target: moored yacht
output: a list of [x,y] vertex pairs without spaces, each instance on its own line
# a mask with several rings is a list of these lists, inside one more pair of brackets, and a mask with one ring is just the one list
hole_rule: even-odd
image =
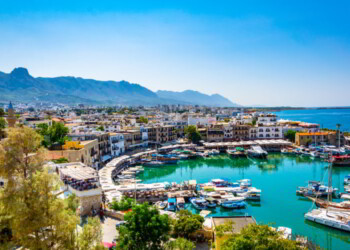
[[246,205],[245,201],[244,203],[245,198],[241,197],[231,197],[233,198],[229,198],[221,200],[220,205],[224,208],[231,209],[235,209],[244,208]]
[[207,205],[208,203],[205,199],[201,198],[191,198],[190,201],[193,206],[198,210],[202,210],[207,208]]
[[350,217],[346,214],[341,212],[331,211],[327,211],[327,209],[321,209],[323,208],[319,209],[315,209],[310,212],[306,213],[304,217],[308,220],[334,228],[350,232]]
[[249,157],[260,158],[267,158],[268,153],[259,146],[252,146],[250,150],[249,148],[247,151],[247,153]]

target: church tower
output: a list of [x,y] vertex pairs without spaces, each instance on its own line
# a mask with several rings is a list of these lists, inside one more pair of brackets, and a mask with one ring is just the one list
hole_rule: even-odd
[[8,127],[14,127],[16,122],[16,120],[15,111],[14,111],[12,103],[10,101],[10,104],[9,104],[7,112],[8,112],[7,119]]

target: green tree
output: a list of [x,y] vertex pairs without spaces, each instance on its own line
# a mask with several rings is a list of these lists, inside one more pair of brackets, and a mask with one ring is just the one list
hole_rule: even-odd
[[5,113],[3,108],[0,108],[0,117],[2,117],[6,114]]
[[[65,249],[69,250],[78,249],[102,249],[100,245],[95,243],[100,243],[101,235],[98,231],[100,227],[96,222],[92,223],[87,223],[87,227],[84,226],[82,235],[77,238],[75,233],[76,225],[79,221],[75,213],[77,205],[76,197],[72,195],[65,202],[56,195],[60,189],[61,182],[56,174],[49,174],[44,166],[45,162],[45,151],[41,146],[42,137],[33,130],[27,127],[13,128],[9,130],[8,139],[0,142],[0,177],[6,180],[6,184],[0,190],[0,227],[1,243],[7,246],[15,245],[19,245],[26,249],[44,250],[51,249]],[[84,248],[79,245],[83,246],[91,245],[95,248]],[[95,236],[95,238],[90,238],[86,236],[87,234]],[[91,224],[95,233],[90,233]],[[5,240],[3,236],[8,236]]]
[[296,132],[297,131],[292,130],[288,130],[284,135],[285,138],[294,143],[295,142]]
[[148,118],[147,118],[143,116],[139,117],[139,122],[144,124],[148,124]]
[[65,208],[64,202],[54,194],[59,191],[60,183],[57,175],[49,174],[44,168],[44,156],[45,150],[40,148],[42,137],[33,130],[27,127],[10,129],[7,140],[0,143],[0,176],[8,181],[0,191],[0,214],[5,214],[9,219],[8,224],[13,236],[13,242],[29,249],[49,249],[55,246],[67,249],[73,249],[75,243],[74,232],[77,221],[77,216],[69,214]]
[[47,124],[38,124],[37,128],[38,126],[37,132],[41,135],[43,136],[43,140],[42,145],[48,148],[50,148],[54,144],[64,145],[65,141],[69,140],[68,139],[67,135],[69,131],[69,129],[68,128],[64,126],[64,124],[57,122],[53,122],[51,126]]
[[190,241],[183,238],[177,238],[176,240],[167,242],[164,247],[165,249],[166,250],[193,250],[195,247],[194,243]]
[[277,250],[281,249],[288,250],[294,250],[303,249],[295,241],[284,239],[281,236],[278,232],[272,230],[269,226],[265,225],[261,225],[251,224],[242,229],[240,233],[236,234],[231,233],[229,237],[221,243],[220,249],[225,250],[238,249],[236,250],[255,249],[264,249]]
[[174,232],[175,236],[179,237],[183,237],[187,239],[189,239],[191,234],[202,228],[202,225],[204,221],[204,219],[202,216],[194,214],[187,210],[182,210],[177,213],[177,217],[178,219],[174,221]]
[[131,212],[127,213],[124,218],[126,223],[118,228],[119,234],[119,240],[117,245],[117,249],[139,250],[143,250],[147,249],[154,250],[162,249],[162,244],[168,241],[169,237],[170,228],[170,220],[168,215],[160,215],[158,210],[155,207],[151,206],[147,203],[143,203],[142,205],[134,205]]
[[4,132],[2,131],[4,130],[6,126],[6,122],[4,118],[2,117],[0,117],[0,139],[1,139]]
[[96,130],[103,131],[104,131],[104,127],[105,126],[101,125],[100,126],[96,128]]
[[76,214],[77,209],[79,206],[79,199],[74,193],[70,195],[64,200],[64,201],[67,209],[73,213],[74,214]]
[[84,226],[81,233],[78,236],[76,249],[79,250],[91,250],[106,249],[101,245],[102,239],[102,230],[100,221],[98,217],[94,217],[92,218],[88,218],[87,222]]
[[197,126],[192,125],[185,127],[185,133],[190,141],[193,143],[198,144],[201,139],[201,136],[196,127]]

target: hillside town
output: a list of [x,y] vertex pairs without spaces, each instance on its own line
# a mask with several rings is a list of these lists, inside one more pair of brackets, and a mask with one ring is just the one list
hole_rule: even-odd
[[[147,148],[155,148],[175,144],[185,140],[185,128],[192,125],[196,127],[203,143],[211,143],[265,140],[283,140],[287,131],[295,131],[295,145],[300,146],[311,144],[346,145],[350,146],[350,137],[346,136],[341,132],[339,137],[338,131],[325,131],[320,128],[320,124],[315,124],[298,121],[283,120],[278,118],[275,114],[256,111],[247,111],[242,108],[237,109],[231,108],[215,108],[194,106],[166,105],[151,108],[135,107],[115,109],[109,108],[86,108],[82,105],[78,108],[61,107],[57,106],[34,109],[21,104],[14,108],[10,105],[4,107],[8,113],[7,117],[8,127],[12,127],[16,124],[23,125],[36,129],[39,124],[46,124],[50,126],[54,123],[60,123],[69,129],[66,140],[63,145],[56,145],[49,150],[48,160],[56,160],[60,158],[65,158],[72,162],[78,161],[97,170],[101,168],[114,158],[126,154],[131,154]],[[7,133],[5,129],[3,136]]]

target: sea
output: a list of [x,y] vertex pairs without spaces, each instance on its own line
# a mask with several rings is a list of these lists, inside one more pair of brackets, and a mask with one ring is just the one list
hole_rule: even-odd
[[284,119],[300,121],[320,124],[320,128],[336,129],[336,126],[339,122],[341,131],[350,131],[350,108],[348,109],[316,109],[294,110],[286,110],[278,112],[273,112],[280,117],[278,118]]

